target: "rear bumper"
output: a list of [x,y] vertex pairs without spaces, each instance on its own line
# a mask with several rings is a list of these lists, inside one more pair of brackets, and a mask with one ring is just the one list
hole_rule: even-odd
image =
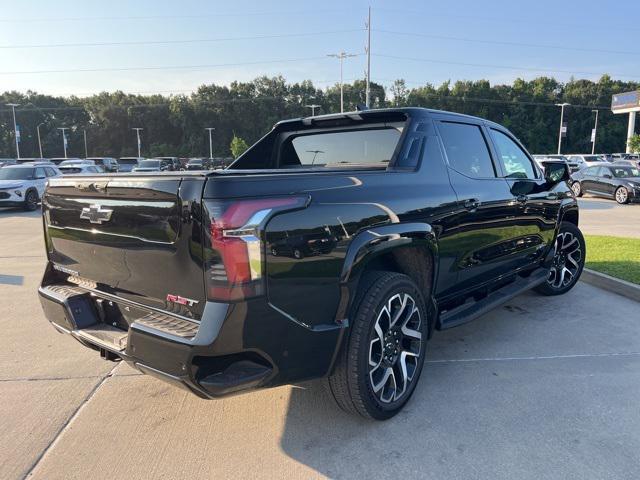
[[[233,304],[207,302],[200,322],[156,311],[112,295],[63,282],[53,283],[46,280],[56,276],[49,267],[39,291],[39,296],[46,318],[60,332],[71,336],[88,348],[98,351],[104,359],[123,360],[142,372],[189,391],[203,398],[218,398],[260,388],[271,387],[324,376],[329,372],[344,327],[316,331],[305,328],[271,307],[264,298]],[[134,316],[125,322],[120,318],[115,321],[114,310]]]
[[257,363],[258,355],[244,356],[239,354],[234,357],[219,356],[216,362],[207,362],[197,358],[198,351],[204,346],[211,346],[215,339],[214,329],[199,325],[190,334],[188,325],[179,325],[178,319],[167,316],[164,320],[165,325],[142,320],[133,322],[127,331],[102,322],[94,300],[98,297],[76,286],[40,286],[39,297],[46,317],[59,332],[70,335],[85,346],[98,351],[104,359],[125,361],[141,372],[153,376],[173,385],[190,391],[203,398],[216,398],[259,387],[274,374],[274,368],[265,362]]

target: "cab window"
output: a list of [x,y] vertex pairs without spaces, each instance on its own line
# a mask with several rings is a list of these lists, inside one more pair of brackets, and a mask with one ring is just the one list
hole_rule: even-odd
[[506,178],[523,179],[533,179],[537,178],[536,172],[530,159],[518,144],[507,135],[499,130],[491,129],[491,135],[497,150],[499,160],[501,163]]

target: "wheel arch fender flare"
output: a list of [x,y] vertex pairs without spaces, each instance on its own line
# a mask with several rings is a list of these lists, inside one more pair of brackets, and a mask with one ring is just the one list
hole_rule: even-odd
[[397,223],[369,228],[358,233],[351,241],[346,253],[340,276],[340,302],[336,316],[336,322],[344,322],[347,318],[358,288],[361,275],[372,262],[383,255],[391,253],[399,248],[414,247],[424,250],[432,259],[431,276],[428,280],[431,287],[431,292],[425,292],[425,299],[428,309],[431,309],[432,294],[437,276],[438,258],[438,246],[436,237],[433,227],[427,223],[417,222]]

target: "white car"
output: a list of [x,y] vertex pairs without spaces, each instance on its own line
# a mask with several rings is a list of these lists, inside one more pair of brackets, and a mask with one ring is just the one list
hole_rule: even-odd
[[80,163],[74,163],[65,165],[61,164],[58,168],[63,175],[72,175],[91,174],[104,173],[104,167],[92,164]]
[[60,171],[52,163],[33,163],[7,166],[0,169],[0,207],[21,207],[28,211],[31,211],[36,209],[44,192],[48,178],[60,176]]

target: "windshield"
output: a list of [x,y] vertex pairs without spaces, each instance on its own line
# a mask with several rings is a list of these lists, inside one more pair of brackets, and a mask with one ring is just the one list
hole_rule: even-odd
[[143,160],[138,163],[138,167],[145,168],[159,168],[160,166],[160,160]]
[[640,177],[640,169],[631,167],[609,167],[615,177],[617,178]]
[[17,168],[5,167],[0,170],[0,180],[29,180],[33,178],[34,169],[30,168]]

